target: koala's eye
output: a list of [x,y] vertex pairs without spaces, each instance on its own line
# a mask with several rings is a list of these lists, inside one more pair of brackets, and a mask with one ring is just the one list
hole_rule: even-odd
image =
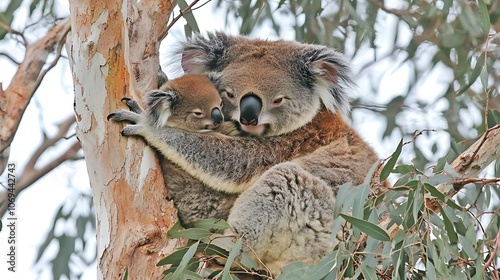
[[275,99],[272,102],[271,106],[273,107],[277,107],[282,105],[283,103],[285,98],[283,97],[279,97]]
[[200,110],[196,110],[192,112],[195,116],[200,118],[203,117],[204,117],[204,115],[202,111]]
[[234,93],[230,90],[225,90],[224,89],[223,94],[230,102],[234,102],[235,101],[235,97]]

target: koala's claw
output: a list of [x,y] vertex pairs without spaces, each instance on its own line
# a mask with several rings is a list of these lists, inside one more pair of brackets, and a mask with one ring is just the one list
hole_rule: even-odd
[[108,121],[114,117],[115,113],[112,113],[107,116],[107,121]]
[[140,106],[137,101],[134,100],[126,97],[121,99],[123,100],[121,101],[125,101],[126,105],[128,106],[131,111],[140,114],[142,114],[144,111]]
[[135,124],[141,121],[141,115],[132,111],[129,111],[121,109],[117,111],[108,115],[107,117],[108,121],[112,119],[117,122],[125,122],[123,121],[129,122]]

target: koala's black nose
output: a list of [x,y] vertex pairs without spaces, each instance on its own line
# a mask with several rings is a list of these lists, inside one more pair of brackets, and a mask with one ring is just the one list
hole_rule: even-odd
[[241,99],[240,104],[240,120],[241,124],[254,126],[258,125],[258,120],[262,107],[262,103],[261,99],[257,96],[253,94],[248,94]]
[[223,116],[219,108],[214,108],[211,112],[211,116],[214,122],[214,125],[217,125],[222,123],[224,119],[223,120]]

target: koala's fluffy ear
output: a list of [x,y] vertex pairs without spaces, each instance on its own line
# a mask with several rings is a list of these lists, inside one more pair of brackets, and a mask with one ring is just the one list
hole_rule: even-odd
[[163,90],[154,90],[148,93],[145,98],[145,103],[147,104],[148,108],[147,114],[151,116],[150,119],[155,121],[154,126],[159,127],[165,126],[167,122],[172,113],[172,109],[175,104],[179,99],[178,93],[173,90],[169,89]]
[[196,34],[183,44],[182,49],[182,55],[181,64],[185,73],[200,74],[210,71],[220,71],[224,60],[222,59],[226,59],[225,55],[227,50],[231,44],[231,39],[226,34],[219,32],[214,33],[208,33],[206,38],[200,34]]
[[306,70],[308,75],[305,75],[306,83],[313,86],[315,91],[320,97],[326,108],[334,112],[339,111],[346,114],[349,110],[349,97],[346,90],[354,85],[352,78],[352,73],[350,68],[341,54],[329,48],[321,46],[310,46],[302,52],[300,61],[304,63],[301,68]]

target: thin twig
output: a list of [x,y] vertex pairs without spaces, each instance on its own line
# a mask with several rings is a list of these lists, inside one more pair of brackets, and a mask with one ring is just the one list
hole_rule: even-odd
[[[485,104],[484,121],[485,131],[482,141],[472,155],[465,164],[460,167],[461,171],[465,170],[474,160],[474,159],[481,147],[484,143],[485,142],[488,135],[489,130],[488,129],[488,119],[489,97],[489,93],[490,91],[483,85],[485,87],[484,90],[486,97]],[[486,39],[485,46],[485,55],[483,63],[483,69],[486,69],[487,65],[488,51],[488,47],[490,39],[494,37],[490,35],[488,35]]]
[[25,171],[23,172],[34,170],[35,166],[42,154],[46,152],[47,149],[57,143],[59,140],[64,139],[69,129],[75,122],[75,116],[71,116],[59,124],[59,130],[57,134],[52,137],[45,139],[35,151],[28,162],[25,167]]
[[56,56],[51,63],[47,68],[41,71],[36,81],[36,88],[38,88],[38,87],[47,73],[56,65],[59,60],[61,56],[62,50],[64,46],[66,39],[66,35],[69,33],[70,29],[67,29],[63,34],[60,39],[58,43],[57,42]]
[[[24,170],[17,184],[16,183],[15,195],[16,197],[23,191],[29,187],[35,182],[53,170],[57,167],[64,162],[68,160],[76,159],[76,155],[81,148],[80,143],[75,141],[66,151],[45,165],[43,167],[31,170]],[[8,204],[6,201],[7,192],[2,192],[0,195],[0,217],[2,217],[6,212],[8,208]]]
[[[192,3],[187,6],[184,10],[179,10],[180,14],[175,17],[170,23],[167,27],[167,32],[171,29],[174,24],[184,15],[190,12],[192,12],[192,7],[198,3],[200,1],[198,0],[194,0]],[[204,5],[207,3],[203,4]]]
[[422,130],[417,130],[415,131],[413,136],[412,139],[406,142],[404,142],[402,146],[408,145],[409,144],[415,141],[417,137],[421,135],[425,132],[437,132],[437,130],[435,129],[424,129]]
[[489,132],[488,126],[488,122],[487,118],[488,118],[489,98],[489,91],[486,91],[486,89],[485,89],[486,99],[484,121],[485,130],[486,130],[480,143],[472,155],[465,164],[461,165],[460,168],[461,171],[465,170],[474,160],[477,154],[486,140]]
[[496,253],[497,253],[500,248],[500,231],[499,231],[493,241],[495,242],[493,251],[491,252],[490,253],[490,257],[487,262],[483,265],[483,269],[487,269],[491,264],[493,261],[497,259]]
[[452,182],[454,188],[460,188],[460,189],[465,185],[471,183],[482,185],[499,185],[500,183],[500,178],[483,179],[481,178],[465,178],[463,179],[459,179]]
[[23,33],[15,30],[13,29],[8,25],[3,22],[0,21],[0,28],[7,30],[7,32],[12,34],[17,35],[22,38],[23,43],[25,47],[28,46],[28,43]]
[[1,57],[2,56],[5,56],[7,58],[12,62],[17,65],[20,65],[20,62],[16,61],[13,57],[6,53],[2,52],[0,52]]
[[201,8],[213,0],[207,0],[206,2],[197,7],[192,8],[191,11],[193,11]]

